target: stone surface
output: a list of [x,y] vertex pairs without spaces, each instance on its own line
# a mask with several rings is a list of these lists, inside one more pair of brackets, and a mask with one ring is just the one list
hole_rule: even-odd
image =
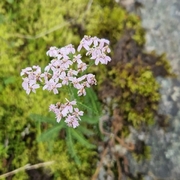
[[[147,30],[146,37],[146,46],[145,44],[146,51],[150,51],[155,50],[157,54],[166,53],[171,65],[173,70],[178,76],[175,80],[170,78],[167,79],[159,77],[157,80],[161,85],[161,93],[162,97],[159,106],[159,113],[167,116],[169,120],[169,125],[166,129],[162,129],[155,125],[151,128],[150,132],[145,135],[145,141],[147,145],[151,147],[151,159],[140,163],[135,162],[129,153],[130,169],[133,174],[135,174],[138,172],[145,174],[144,179],[149,180],[159,179],[178,180],[180,179],[180,0],[135,0],[143,4],[143,8],[141,8],[138,12],[142,20],[142,26]],[[127,8],[127,9],[135,12],[132,3]]]
[[170,0],[172,1],[166,0],[137,0],[143,4],[144,8],[141,8],[141,13],[142,23],[143,27],[147,30],[146,40],[147,40],[146,46],[146,50],[148,51],[155,50],[160,54],[165,52],[173,68],[174,72],[180,75],[180,0]]

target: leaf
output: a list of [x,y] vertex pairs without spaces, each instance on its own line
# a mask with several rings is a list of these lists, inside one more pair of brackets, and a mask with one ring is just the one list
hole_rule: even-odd
[[87,105],[80,102],[77,103],[89,111],[95,113],[97,116],[99,113],[97,111],[89,106],[87,106]]
[[9,76],[11,77],[4,78],[4,80],[3,80],[5,85],[11,84],[15,82],[15,77],[13,76]]
[[68,150],[71,156],[75,161],[77,164],[81,164],[80,160],[77,155],[76,153],[76,149],[75,151],[72,135],[72,128],[67,128],[67,132],[66,130],[67,134],[67,138],[66,141],[68,148]]
[[99,121],[99,116],[97,116],[91,117],[87,115],[83,115],[81,118],[81,120],[89,124],[97,124]]
[[89,136],[93,135],[94,133],[92,130],[88,129],[84,126],[80,125],[81,126],[78,126],[77,130],[83,134]]
[[86,90],[87,92],[88,97],[89,95],[89,99],[92,105],[93,109],[94,109],[96,114],[98,115],[99,113],[99,108],[100,104],[98,103],[96,94],[95,93],[92,88],[89,88]]
[[47,141],[49,139],[55,139],[58,135],[59,131],[64,127],[64,125],[62,122],[60,125],[53,127],[42,133],[37,139],[38,142],[45,141]]
[[53,125],[57,125],[57,122],[51,118],[36,114],[31,114],[30,117],[31,119],[39,122],[44,122],[49,123]]
[[92,88],[86,88],[86,95],[83,99],[83,101],[79,98],[81,97],[76,97],[78,105],[84,108],[89,112],[96,114],[94,115],[99,115],[100,109],[100,103],[99,103],[96,95]]
[[78,133],[79,132],[74,129],[71,129],[72,134],[73,138],[74,138],[80,143],[88,148],[93,148],[96,146],[88,142],[88,140],[86,140],[82,134]]

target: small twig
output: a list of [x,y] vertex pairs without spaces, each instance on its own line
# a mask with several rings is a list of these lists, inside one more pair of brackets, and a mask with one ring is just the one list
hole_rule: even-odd
[[95,173],[93,175],[91,180],[96,180],[99,173],[100,169],[102,166],[104,157],[105,157],[108,151],[108,148],[110,147],[106,147],[103,152],[101,159],[97,168],[96,169]]
[[35,169],[46,166],[53,164],[55,161],[50,161],[46,162],[40,163],[33,165],[28,164],[24,166],[9,172],[4,174],[0,175],[0,179],[10,176],[24,170],[28,170]]
[[117,159],[116,160],[117,164],[118,176],[118,180],[121,180],[122,178],[122,173],[120,163],[118,157],[116,157]]
[[109,148],[113,146],[114,146],[114,136],[111,136],[111,138],[108,143],[108,145],[104,150],[102,154],[101,159],[97,168],[96,169],[95,173],[93,175],[91,180],[96,180],[99,173],[101,166],[102,168],[104,158],[108,152]]
[[86,10],[87,13],[90,9],[93,2],[93,0],[89,0]]
[[90,11],[93,1],[94,0],[89,0],[88,4],[87,5],[86,9],[82,17],[82,22],[81,22],[84,27],[84,23],[88,13]]
[[134,144],[130,144],[124,143],[126,142],[117,136],[115,136],[115,138],[119,143],[121,145],[126,148],[126,149],[130,151],[134,151],[135,149],[135,145]]

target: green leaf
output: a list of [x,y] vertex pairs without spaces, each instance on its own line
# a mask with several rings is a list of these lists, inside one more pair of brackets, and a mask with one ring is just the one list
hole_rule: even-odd
[[87,105],[80,102],[77,103],[80,105],[91,112],[92,112],[97,115],[99,114],[97,111],[89,106],[87,106]]
[[74,129],[71,129],[72,134],[73,138],[74,138],[80,143],[88,148],[93,148],[96,146],[92,144],[87,141],[82,134],[78,133],[79,132]]
[[11,84],[15,82],[15,77],[13,76],[11,76],[4,79],[4,84],[6,85]]
[[87,88],[86,90],[87,92],[88,97],[89,95],[89,99],[93,108],[93,109],[98,116],[99,113],[99,108],[100,104],[98,103],[96,94],[95,93],[92,88]]
[[91,136],[95,133],[91,130],[86,128],[85,126],[81,125],[79,126],[78,126],[77,130],[83,134],[89,136]]
[[81,164],[80,160],[77,155],[76,151],[74,147],[74,144],[72,136],[72,128],[67,128],[67,132],[66,130],[67,134],[66,142],[67,144],[68,150],[71,156],[75,161],[77,164]]
[[90,117],[90,115],[83,115],[81,118],[81,120],[89,124],[97,124],[99,121],[99,116],[96,116]]
[[36,114],[31,114],[30,117],[31,119],[36,121],[41,122],[49,123],[53,125],[57,125],[57,123],[54,119],[40,115]]
[[53,127],[42,133],[37,139],[38,142],[47,141],[49,139],[55,139],[58,135],[59,131],[63,128],[64,128],[64,124],[62,122],[60,125]]

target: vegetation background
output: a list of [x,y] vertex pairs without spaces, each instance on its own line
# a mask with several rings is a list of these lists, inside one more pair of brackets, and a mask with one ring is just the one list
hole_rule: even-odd
[[[65,0],[53,0],[49,1],[45,0],[34,1],[28,0],[2,0],[0,6],[0,81],[0,174],[6,173],[29,164],[37,164],[43,162],[54,161],[52,165],[43,168],[21,171],[7,177],[8,180],[43,179],[71,180],[90,179],[94,173],[99,159],[98,152],[98,146],[103,140],[103,136],[98,124],[101,115],[104,109],[109,116],[113,116],[114,104],[122,111],[117,115],[123,117],[123,126],[119,135],[121,137],[127,137],[129,134],[129,125],[138,130],[144,124],[147,126],[153,123],[159,99],[159,86],[155,79],[156,76],[161,75],[163,76],[170,75],[170,67],[166,60],[165,55],[157,56],[155,52],[148,54],[144,53],[143,48],[145,41],[145,31],[141,26],[141,21],[139,17],[133,14],[130,14],[113,0]],[[80,40],[85,34],[109,39],[111,43],[113,61],[107,68],[103,67],[91,69],[97,76],[99,84],[94,90],[90,89],[82,104],[88,104],[88,108],[82,105],[86,112],[80,127],[74,130],[65,127],[63,123],[57,124],[52,114],[48,112],[48,104],[63,100],[66,93],[62,92],[57,95],[51,94],[45,91],[38,90],[36,94],[26,95],[21,86],[22,81],[20,75],[20,70],[28,66],[37,65],[43,67],[51,60],[45,55],[48,48],[52,46],[61,47],[71,43],[77,46]],[[138,154],[144,158],[147,156],[148,150]],[[106,100],[111,97],[111,103],[108,105]],[[115,176],[117,176],[117,171],[113,170]]]

